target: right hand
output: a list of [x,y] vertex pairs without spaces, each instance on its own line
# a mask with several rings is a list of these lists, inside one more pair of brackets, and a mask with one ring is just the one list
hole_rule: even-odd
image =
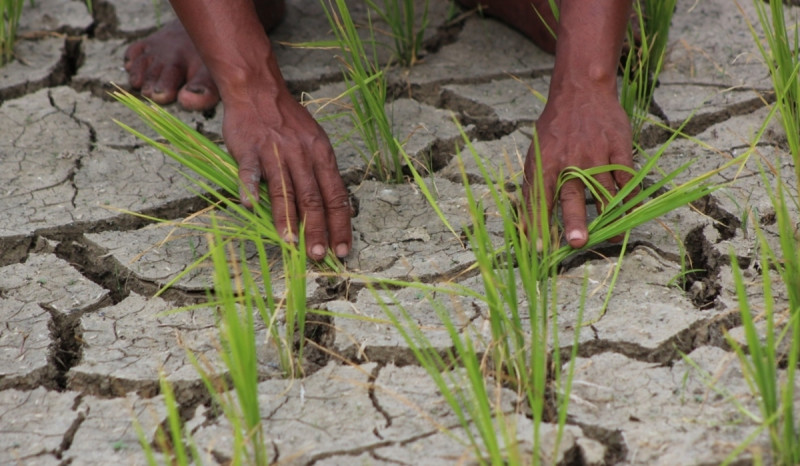
[[250,89],[245,99],[226,99],[223,126],[223,135],[227,146],[239,165],[239,176],[249,195],[242,191],[241,200],[246,207],[252,207],[251,199],[257,199],[259,180],[264,179],[267,183],[276,230],[287,240],[297,239],[298,221],[304,222],[307,254],[314,260],[322,260],[329,246],[339,258],[349,254],[352,244],[351,217],[352,213],[348,193],[340,176],[332,147],[326,133],[306,110],[284,88],[276,93]]

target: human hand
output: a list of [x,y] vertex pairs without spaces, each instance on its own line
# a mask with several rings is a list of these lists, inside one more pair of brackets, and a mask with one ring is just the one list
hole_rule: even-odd
[[[629,120],[620,105],[615,92],[605,92],[585,89],[552,94],[536,126],[541,158],[543,190],[549,218],[555,203],[557,185],[560,174],[569,167],[584,169],[611,164],[617,164],[632,167],[632,134]],[[570,246],[578,249],[588,242],[587,220],[584,184],[578,179],[572,179],[565,182],[558,193],[564,225],[565,236]],[[539,203],[535,201],[535,195],[540,189],[536,184],[537,177],[536,150],[534,142],[528,152],[525,165],[524,192],[526,205],[534,212]],[[616,170],[599,174],[594,177],[613,197],[633,176],[625,171]],[[596,199],[599,212],[609,199]]]
[[252,201],[257,200],[259,180],[264,179],[267,183],[276,230],[286,239],[295,239],[298,231],[298,221],[304,222],[307,253],[314,260],[324,259],[328,245],[338,257],[346,257],[352,246],[351,211],[348,193],[340,176],[331,144],[324,131],[307,111],[285,89],[275,93],[252,90],[246,99],[226,100],[223,126],[223,134],[227,147],[239,165],[239,176],[245,189],[240,195],[243,206],[252,207]]

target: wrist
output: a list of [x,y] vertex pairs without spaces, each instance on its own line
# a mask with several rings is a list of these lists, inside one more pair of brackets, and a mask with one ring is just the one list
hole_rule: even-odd
[[554,72],[551,81],[548,100],[564,98],[578,99],[583,100],[587,99],[594,100],[598,98],[604,99],[609,98],[618,99],[617,78],[615,72],[598,67],[594,67],[590,65],[578,69],[574,72],[560,73]]
[[286,91],[286,85],[273,52],[268,41],[263,47],[253,47],[246,55],[242,54],[233,57],[229,56],[217,61],[209,60],[208,65],[223,101],[230,102],[248,101],[253,98],[252,93],[257,92],[262,95],[271,95],[277,97],[282,91]]

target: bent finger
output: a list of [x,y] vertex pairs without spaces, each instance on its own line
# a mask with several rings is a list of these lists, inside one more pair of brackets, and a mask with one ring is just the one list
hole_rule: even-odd
[[[611,172],[602,172],[594,176],[595,181],[605,190],[605,193],[597,192],[595,196],[595,203],[598,215],[601,215],[608,205],[611,199],[617,195],[617,186]],[[618,242],[622,240],[623,236],[622,235],[618,235],[609,239],[612,242]],[[608,194],[606,198],[604,194]]]

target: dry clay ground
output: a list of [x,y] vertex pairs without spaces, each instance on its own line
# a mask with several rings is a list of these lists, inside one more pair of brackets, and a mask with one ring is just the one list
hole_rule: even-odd
[[[204,207],[172,162],[115,126],[112,117],[140,127],[134,116],[106,96],[110,81],[127,83],[121,64],[125,45],[173,17],[166,6],[156,9],[149,0],[98,0],[91,16],[80,1],[39,0],[25,11],[16,61],[0,69],[0,446],[0,464],[142,464],[144,460],[131,420],[138,417],[149,437],[165,416],[156,378],[161,368],[176,388],[182,412],[209,463],[226,461],[230,436],[226,423],[207,409],[208,398],[185,355],[186,348],[216,363],[214,315],[211,309],[163,316],[166,310],[203,299],[211,280],[207,268],[191,273],[160,298],[152,294],[193,261],[205,245],[202,235],[180,230],[164,241],[170,230],[113,210],[119,208],[180,220]],[[680,357],[685,353],[723,389],[749,409],[756,407],[722,332],[741,335],[731,279],[730,250],[745,270],[754,302],[761,299],[753,228],[742,223],[746,213],[759,221],[774,245],[771,209],[754,162],[750,161],[732,184],[691,208],[682,208],[634,231],[607,314],[594,325],[581,330],[568,430],[558,458],[568,464],[717,464],[758,427]],[[315,327],[313,340],[328,351],[314,353],[306,378],[288,381],[275,377],[275,363],[262,344],[261,406],[265,432],[275,460],[295,464],[448,464],[471,458],[462,428],[400,337],[389,325],[339,318]],[[412,70],[392,72],[396,134],[409,136],[407,148],[411,155],[429,160],[442,208],[454,225],[467,224],[466,199],[452,152],[459,134],[450,117],[454,111],[491,164],[528,150],[531,124],[543,107],[530,90],[546,91],[553,60],[506,26],[471,14],[447,25],[447,2],[434,0],[427,53]],[[696,110],[685,131],[703,143],[680,141],[670,146],[660,164],[667,170],[697,157],[684,179],[716,167],[745,150],[766,116],[770,84],[741,14],[729,0],[679,1],[670,40],[670,55],[655,98],[661,119],[674,127]],[[355,246],[347,267],[368,274],[435,282],[453,278],[480,291],[480,278],[462,273],[474,259],[440,223],[415,187],[364,180],[364,164],[345,137],[351,130],[345,118],[324,123],[336,143],[340,167],[359,208],[354,220]],[[273,36],[285,76],[293,90],[307,100],[334,97],[343,89],[339,67],[331,51],[292,49],[286,43],[326,38],[327,24],[315,0],[290,1],[289,17]],[[569,260],[559,280],[560,341],[566,342],[574,328],[582,276],[588,272],[591,292],[585,318],[597,318],[618,247],[610,246]],[[308,278],[309,300],[315,307],[382,318],[374,300],[357,281],[334,282],[313,275]],[[401,291],[396,297],[425,329],[436,348],[451,345],[431,309],[415,292]],[[462,328],[485,329],[486,307],[466,299],[447,303]],[[790,172],[779,129],[772,124],[758,147],[760,156]],[[171,109],[213,138],[220,135],[221,114],[192,114]],[[671,285],[684,259],[705,272],[692,275],[687,290]],[[664,133],[647,128],[644,141],[651,150],[665,140]],[[530,441],[530,421],[515,417],[523,446]],[[730,169],[715,178],[723,183],[734,179]],[[742,461],[765,445],[761,436]],[[480,182],[473,165],[466,165],[473,181]],[[364,18],[360,2],[353,2],[357,17]]]

